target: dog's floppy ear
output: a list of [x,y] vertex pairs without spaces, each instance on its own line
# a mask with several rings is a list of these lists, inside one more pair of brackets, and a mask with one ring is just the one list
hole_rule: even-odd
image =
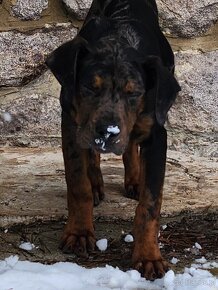
[[47,65],[55,76],[61,85],[67,87],[65,86],[71,87],[75,85],[76,72],[78,59],[80,54],[86,50],[88,46],[88,44],[86,40],[78,36],[76,38],[63,44],[55,50],[47,57],[46,62]]
[[155,113],[157,121],[160,125],[164,125],[167,115],[168,111],[172,105],[178,93],[181,89],[179,85],[172,72],[166,67],[162,63],[159,57],[153,56],[149,56],[144,64],[144,68],[146,72],[147,79],[148,85],[147,83],[148,90],[151,90],[153,95],[152,97],[155,101]]

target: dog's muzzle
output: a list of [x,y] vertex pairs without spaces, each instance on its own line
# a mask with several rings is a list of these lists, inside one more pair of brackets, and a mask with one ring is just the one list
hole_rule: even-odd
[[112,152],[116,154],[120,154],[118,151],[120,141],[119,137],[121,132],[119,126],[117,125],[108,125],[106,126],[97,126],[96,129],[96,135],[94,139],[94,144],[95,150],[100,151],[98,152],[105,153]]

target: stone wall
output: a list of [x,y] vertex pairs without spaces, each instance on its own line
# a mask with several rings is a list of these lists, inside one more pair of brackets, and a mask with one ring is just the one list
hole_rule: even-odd
[[[11,146],[60,145],[60,128],[59,85],[52,75],[47,71],[44,62],[45,57],[55,48],[65,41],[75,36],[91,4],[91,0],[35,0],[1,0],[0,6],[0,144]],[[171,150],[181,151],[199,156],[218,157],[217,146],[218,112],[218,73],[217,57],[218,41],[218,26],[216,22],[218,14],[218,0],[157,0],[161,26],[175,52],[176,62],[176,73],[182,88],[181,92],[169,114],[167,125],[169,133],[169,146]]]

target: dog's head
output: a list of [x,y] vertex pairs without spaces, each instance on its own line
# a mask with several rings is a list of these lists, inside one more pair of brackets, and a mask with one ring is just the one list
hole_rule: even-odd
[[112,152],[119,154],[123,153],[128,142],[129,136],[135,125],[144,116],[150,115],[162,126],[165,121],[167,112],[171,106],[180,88],[177,82],[169,70],[163,66],[159,58],[150,56],[143,60],[139,60],[137,53],[134,49],[120,46],[116,43],[111,45],[101,42],[94,48],[89,46],[85,39],[78,37],[73,40],[64,44],[54,51],[48,58],[46,62],[48,66],[54,74],[62,86],[61,103],[63,110],[71,114],[73,120],[77,125],[77,141],[83,149],[91,147],[98,151],[103,153]]

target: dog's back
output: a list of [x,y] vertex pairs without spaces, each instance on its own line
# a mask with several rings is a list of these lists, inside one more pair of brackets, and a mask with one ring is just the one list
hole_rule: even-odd
[[174,68],[174,58],[173,53],[169,44],[159,28],[158,13],[156,4],[154,0],[119,0],[121,1],[113,0],[94,0],[85,21],[84,25],[79,34],[91,44],[94,44],[107,36],[107,42],[109,37],[114,38],[116,42],[122,41],[127,42],[129,46],[137,50],[139,57],[143,58],[149,55],[159,56],[162,60],[164,65],[171,70]]

